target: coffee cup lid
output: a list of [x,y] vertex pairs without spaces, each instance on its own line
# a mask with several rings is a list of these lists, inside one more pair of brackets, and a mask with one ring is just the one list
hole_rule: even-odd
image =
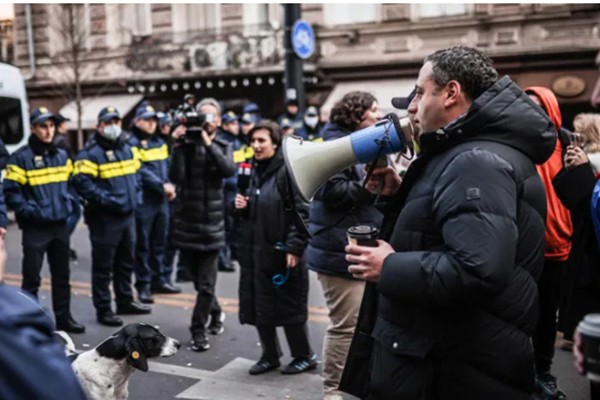
[[366,225],[357,225],[359,226],[354,226],[349,228],[346,232],[350,235],[363,236],[369,236],[374,235],[378,233],[378,229],[374,227]]
[[578,328],[581,333],[587,335],[596,336],[600,336],[600,314],[587,314],[583,320],[579,323]]

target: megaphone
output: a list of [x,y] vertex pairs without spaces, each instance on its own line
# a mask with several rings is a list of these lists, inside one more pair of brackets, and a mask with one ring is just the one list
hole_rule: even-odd
[[294,136],[286,136],[283,141],[283,153],[287,168],[296,189],[304,200],[310,201],[320,186],[336,173],[359,163],[371,163],[381,156],[412,148],[412,140],[413,130],[408,118],[399,119],[395,114],[389,114],[372,126],[363,129],[341,138],[320,143],[310,142]]

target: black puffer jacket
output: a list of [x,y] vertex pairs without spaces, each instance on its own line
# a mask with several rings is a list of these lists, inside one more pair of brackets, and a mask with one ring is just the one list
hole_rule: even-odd
[[[341,386],[345,390],[370,399],[509,399],[514,400],[529,399],[534,387],[534,363],[530,337],[535,326],[538,308],[536,279],[540,276],[544,256],[546,204],[544,188],[534,166],[545,161],[555,148],[556,132],[550,119],[506,76],[475,100],[468,112],[441,130],[421,136],[422,156],[409,167],[400,192],[385,211],[384,234],[396,252],[386,258],[375,291],[371,285],[366,295]],[[371,350],[361,345],[368,334],[373,338]],[[368,307],[373,304],[376,319],[369,321]]]
[[[287,271],[286,252],[302,256],[307,238],[298,232],[289,213],[285,212],[281,194],[287,187],[284,159],[279,149],[274,157],[254,169],[249,192],[248,207],[240,212],[241,220],[240,254],[239,319],[242,324],[260,324],[282,326],[282,325],[303,323],[307,321],[308,274],[302,259],[296,267],[289,270],[288,280],[277,288],[272,281],[272,277],[277,274],[285,275]],[[294,199],[296,208],[303,218],[307,217],[308,205],[296,195]]]
[[174,146],[170,177],[172,182],[177,186],[177,197],[175,201],[175,212],[173,224],[173,241],[176,248],[203,251],[209,251],[221,249],[225,245],[223,194],[223,183],[225,178],[232,176],[235,172],[235,166],[230,145],[218,138],[213,139],[212,146],[205,146],[199,136],[193,135],[178,143]]
[[[344,249],[347,244],[346,233],[348,228],[357,225],[368,225],[380,228],[382,217],[381,212],[374,207],[373,202],[374,198],[367,190],[362,188],[362,179],[364,178],[363,165],[356,165],[331,177],[317,192],[310,206],[310,231],[312,235],[306,253],[306,262],[310,269],[320,273],[353,279],[347,269],[349,264],[345,259],[345,253]],[[323,129],[323,136],[326,141],[340,138],[352,133],[333,123],[328,123]]]

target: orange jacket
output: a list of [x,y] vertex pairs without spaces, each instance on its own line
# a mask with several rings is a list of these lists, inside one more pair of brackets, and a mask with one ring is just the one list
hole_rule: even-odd
[[[558,261],[564,261],[568,258],[571,247],[571,238],[573,230],[570,214],[558,198],[552,184],[553,179],[563,167],[563,149],[560,140],[557,140],[555,150],[549,159],[543,165],[536,165],[537,170],[544,184],[546,190],[547,204],[546,237],[546,247],[545,258],[549,260]],[[526,92],[536,95],[540,100],[548,115],[556,127],[557,132],[561,129],[562,123],[562,118],[557,100],[553,92],[547,88],[534,86],[525,89]]]

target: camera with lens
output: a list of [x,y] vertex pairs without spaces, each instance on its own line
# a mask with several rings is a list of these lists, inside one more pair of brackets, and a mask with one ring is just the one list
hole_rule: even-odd
[[204,124],[213,122],[214,118],[213,114],[198,113],[190,104],[184,103],[178,109],[176,113],[176,117],[182,124],[186,126],[186,130],[189,134],[195,132],[200,133]]

